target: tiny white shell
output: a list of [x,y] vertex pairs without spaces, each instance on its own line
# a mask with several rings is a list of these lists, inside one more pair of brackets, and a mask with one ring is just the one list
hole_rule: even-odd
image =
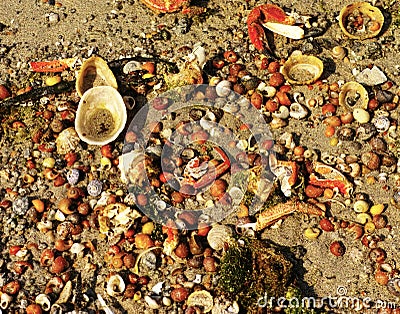
[[157,303],[157,301],[149,296],[145,296],[144,299],[149,307],[149,308],[154,309],[158,309],[162,306],[161,305]]
[[231,92],[231,82],[230,82],[226,80],[221,80],[216,86],[216,92],[219,97],[224,97],[228,96]]
[[286,119],[289,117],[290,113],[289,108],[286,106],[280,106],[278,110],[278,111],[272,113],[273,118]]
[[0,308],[3,309],[7,309],[9,306],[13,298],[9,295],[5,293],[2,293],[0,299]]

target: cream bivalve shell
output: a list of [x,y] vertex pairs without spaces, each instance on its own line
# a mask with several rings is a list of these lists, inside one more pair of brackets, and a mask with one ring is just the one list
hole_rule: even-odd
[[125,127],[127,116],[126,107],[122,98],[118,91],[114,88],[109,86],[98,86],[87,90],[82,97],[79,103],[76,115],[75,123],[75,127],[80,139],[89,144],[96,145],[104,145],[115,140]]
[[118,85],[114,75],[108,66],[106,61],[101,58],[97,56],[93,56],[88,59],[84,61],[79,72],[78,73],[76,81],[76,91],[81,98],[85,92],[91,88],[98,86],[110,86],[117,90]]
[[305,55],[292,55],[285,63],[282,68],[282,73],[287,81],[292,84],[304,85],[313,83],[320,78],[323,72],[323,62],[319,59],[317,57]]

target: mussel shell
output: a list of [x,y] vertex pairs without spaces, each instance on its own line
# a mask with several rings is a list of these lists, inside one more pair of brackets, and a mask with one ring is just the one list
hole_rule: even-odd
[[394,95],[392,92],[385,90],[378,90],[376,93],[376,98],[378,102],[383,103],[388,103],[393,101]]

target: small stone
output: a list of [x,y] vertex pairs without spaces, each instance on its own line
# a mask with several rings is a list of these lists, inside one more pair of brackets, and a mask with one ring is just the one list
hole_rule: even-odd
[[27,211],[29,207],[29,202],[28,197],[23,197],[16,199],[13,203],[12,208],[15,214],[20,215],[24,215]]
[[353,112],[353,116],[356,121],[362,124],[370,121],[370,114],[366,110],[359,108],[355,108]]
[[56,13],[50,13],[48,17],[49,23],[52,24],[56,24],[59,20],[59,15]]

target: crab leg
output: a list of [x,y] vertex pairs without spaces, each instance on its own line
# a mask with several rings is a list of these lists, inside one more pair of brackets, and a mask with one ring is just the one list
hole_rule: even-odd
[[229,170],[230,166],[230,161],[229,159],[222,149],[218,147],[214,148],[221,157],[223,161],[222,163],[215,167],[213,167],[203,176],[197,181],[193,184],[193,186],[196,190],[204,187],[212,183],[215,179],[219,177],[227,171]]
[[304,37],[304,31],[300,27],[292,25],[295,23],[294,18],[289,16],[279,7],[273,4],[266,4],[255,7],[248,16],[247,22],[249,37],[256,49],[262,52],[268,52],[272,55],[272,50],[268,46],[267,40],[263,25],[267,28],[274,32],[293,39],[300,39]]
[[271,225],[281,218],[297,211],[303,213],[313,215],[321,216],[325,213],[317,206],[309,203],[301,202],[296,200],[292,200],[285,203],[280,203],[269,208],[268,208],[259,214],[255,227],[256,231],[262,230]]
[[34,72],[61,72],[68,68],[72,67],[75,63],[77,61],[77,57],[73,57],[75,58],[70,58],[66,59],[49,61],[29,62],[29,64]]

